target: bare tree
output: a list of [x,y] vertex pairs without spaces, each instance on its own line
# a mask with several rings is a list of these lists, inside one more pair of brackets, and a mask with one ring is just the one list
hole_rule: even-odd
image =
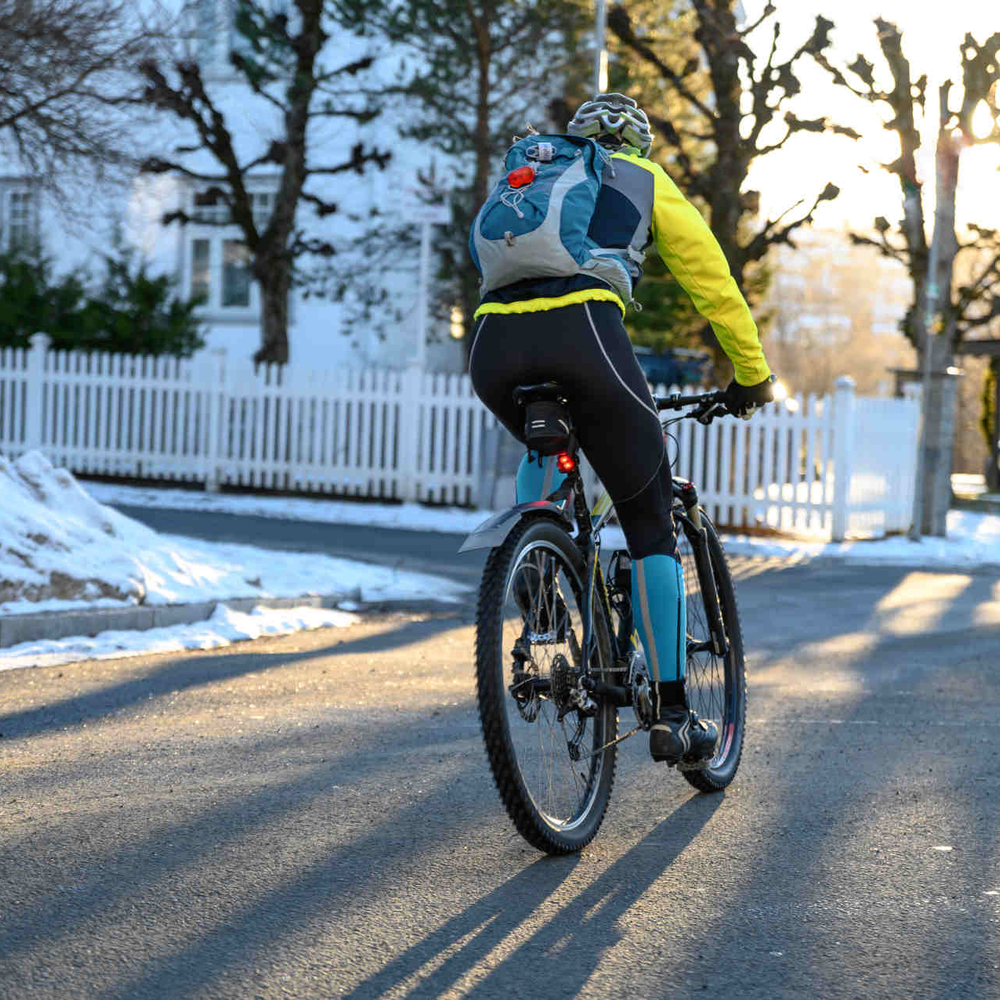
[[[838,197],[839,189],[828,181],[808,207],[801,201],[762,223],[752,222],[759,209],[759,193],[743,190],[753,161],[778,152],[796,132],[831,132],[858,138],[858,132],[823,119],[799,119],[787,105],[801,91],[795,64],[804,56],[821,54],[828,46],[832,22],[818,15],[813,33],[785,58],[777,57],[781,24],[772,20],[776,7],[769,2],[759,20],[741,27],[737,20],[737,0],[692,0],[697,51],[693,56],[674,44],[669,33],[662,35],[629,12],[643,13],[649,4],[616,4],[609,13],[608,25],[622,46],[654,70],[657,83],[668,88],[681,102],[677,105],[646,106],[659,141],[665,142],[669,151],[665,166],[687,195],[706,207],[710,225],[723,250],[737,284],[751,300],[754,296],[749,269],[779,243],[792,244],[795,230],[811,222],[819,203]],[[759,58],[746,39],[770,20],[772,39],[766,59]],[[773,139],[766,137],[773,122],[783,125],[783,132]]]
[[[391,91],[404,99],[409,113],[401,134],[430,144],[444,163],[454,220],[435,235],[440,295],[439,312],[461,307],[466,334],[472,330],[472,315],[479,302],[479,275],[468,254],[467,243],[471,223],[488,193],[514,132],[523,131],[527,119],[544,131],[547,108],[581,64],[574,41],[582,23],[580,6],[566,0],[412,0],[404,4],[382,4],[367,23],[406,53],[410,62]],[[566,118],[559,118],[557,128],[563,130]],[[381,229],[392,223],[380,220]]]
[[[913,298],[901,328],[923,358],[929,349],[931,368],[935,375],[925,409],[923,533],[944,535],[949,500],[955,393],[944,375],[967,336],[996,326],[1000,315],[1000,233],[970,222],[961,241],[956,231],[956,198],[961,150],[973,145],[1000,142],[1000,106],[998,102],[1000,31],[981,44],[967,33],[961,48],[962,74],[960,98],[953,99],[954,82],[949,79],[941,83],[935,162],[935,201],[933,234],[928,242],[922,184],[917,175],[916,153],[922,143],[916,122],[924,111],[928,81],[926,73],[915,80],[902,47],[902,34],[895,25],[880,18],[875,20],[880,50],[891,77],[891,87],[882,87],[877,83],[874,64],[861,54],[847,67],[834,67],[821,52],[815,58],[830,72],[834,81],[870,103],[886,102],[894,115],[884,126],[898,135],[901,156],[883,167],[898,178],[902,199],[902,219],[895,228],[885,216],[874,220],[875,236],[852,234],[854,242],[876,246],[883,255],[902,261],[913,282]],[[993,126],[977,134],[972,117],[981,104],[986,105]],[[970,268],[955,270],[967,254],[973,261]],[[963,281],[959,276],[963,269],[969,274]]]
[[130,73],[149,54],[160,29],[139,18],[132,4],[102,0],[0,0],[0,149],[18,158],[26,174],[57,189],[67,176],[83,167],[100,169],[129,162],[128,145],[121,140],[129,122],[118,107]]
[[[278,136],[262,141],[254,154],[241,156],[222,105],[206,85],[197,62],[180,60],[168,69],[151,60],[140,67],[147,83],[142,100],[175,116],[193,132],[194,140],[177,148],[175,157],[147,159],[142,166],[149,173],[176,173],[199,184],[211,186],[230,211],[225,223],[238,225],[250,258],[250,269],[262,292],[261,346],[253,357],[256,362],[286,363],[289,359],[288,300],[296,272],[296,262],[304,256],[331,257],[336,248],[302,229],[297,213],[303,202],[323,218],[339,210],[337,204],[326,196],[322,184],[309,184],[310,179],[321,179],[349,171],[361,173],[368,164],[385,167],[390,155],[356,142],[346,159],[334,163],[314,161],[315,127],[321,122],[342,119],[365,123],[379,112],[354,80],[372,63],[371,57],[328,66],[322,57],[333,30],[362,26],[367,4],[362,0],[353,3],[328,0],[294,0],[290,14],[274,13],[270,6],[251,0],[240,0],[236,27],[243,44],[230,55],[234,67],[263,105],[277,111]],[[270,218],[262,228],[255,223],[247,180],[255,171],[270,167],[280,175]],[[202,150],[212,155],[219,169],[207,171],[190,167],[185,155]],[[169,214],[164,221],[188,222],[188,216],[182,211]]]

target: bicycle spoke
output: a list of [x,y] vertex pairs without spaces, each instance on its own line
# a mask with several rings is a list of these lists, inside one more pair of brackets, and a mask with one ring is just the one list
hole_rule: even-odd
[[[510,692],[504,702],[510,739],[525,788],[551,823],[571,825],[588,810],[602,767],[601,754],[585,753],[575,762],[568,751],[579,727],[579,746],[594,749],[614,737],[593,717],[585,717],[581,725],[575,711],[560,719],[554,693],[537,692],[538,708],[534,718]],[[502,613],[510,633],[501,643],[507,652],[518,644],[525,656],[525,668],[534,678],[551,680],[558,653],[561,670],[572,670],[576,663],[569,638],[572,622],[583,622],[579,608],[581,582],[569,571],[562,555],[550,547],[539,545],[526,549],[509,573],[505,601],[519,606],[519,614]]]

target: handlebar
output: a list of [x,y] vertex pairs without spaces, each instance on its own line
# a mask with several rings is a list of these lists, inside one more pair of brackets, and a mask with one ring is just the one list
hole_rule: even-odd
[[715,390],[710,392],[691,395],[682,395],[678,393],[674,393],[667,396],[653,397],[658,411],[679,409],[689,406],[699,406],[711,404],[725,404],[727,396],[723,390]]
[[682,418],[692,418],[705,425],[710,424],[716,416],[721,416],[728,413],[727,401],[728,397],[725,391],[715,390],[707,393],[688,395],[683,395],[676,393],[663,397],[655,397],[655,403],[658,411],[667,410],[675,410],[690,406],[696,407],[691,412],[684,414]]

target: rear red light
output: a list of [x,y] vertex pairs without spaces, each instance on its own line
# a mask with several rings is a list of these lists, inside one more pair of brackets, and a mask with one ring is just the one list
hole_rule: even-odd
[[566,452],[561,452],[557,458],[557,467],[559,471],[565,474],[569,473],[575,470],[578,465],[572,455]]
[[517,188],[529,184],[533,181],[535,174],[535,170],[531,165],[526,165],[510,171],[507,177],[510,187]]

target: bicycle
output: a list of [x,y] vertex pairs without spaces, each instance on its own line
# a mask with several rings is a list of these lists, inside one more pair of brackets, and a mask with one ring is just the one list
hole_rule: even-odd
[[[605,577],[600,556],[600,533],[614,511],[606,489],[591,509],[587,506],[565,394],[557,383],[518,386],[514,396],[526,406],[541,400],[554,405],[556,436],[545,442],[567,479],[545,499],[518,504],[489,518],[466,539],[460,551],[490,547],[479,590],[476,620],[476,669],[478,710],[491,771],[507,813],[522,836],[535,847],[552,855],[578,852],[596,836],[607,809],[615,777],[618,744],[654,724],[650,677],[631,613],[631,560],[626,549],[612,552]],[[715,526],[699,504],[695,484],[675,477],[673,514],[684,572],[687,606],[687,690],[691,707],[720,726],[715,756],[697,767],[677,766],[689,783],[702,792],[720,791],[732,782],[741,760],[745,727],[746,688],[742,632],[733,582]],[[692,418],[708,424],[724,410],[725,393],[656,397],[657,411],[694,408],[675,420]],[[618,736],[618,708],[632,707],[636,727]]]

